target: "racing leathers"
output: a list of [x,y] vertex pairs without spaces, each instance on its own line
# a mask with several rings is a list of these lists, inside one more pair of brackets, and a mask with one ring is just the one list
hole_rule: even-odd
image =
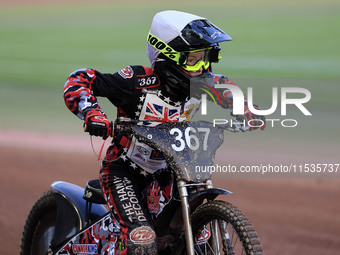
[[[119,221],[122,232],[115,246],[117,254],[157,254],[157,239],[153,222],[171,200],[173,179],[168,171],[166,162],[161,153],[134,138],[119,135],[114,137],[101,166],[100,177],[101,186],[108,205]],[[73,113],[86,122],[93,116],[107,120],[106,116],[98,104],[96,97],[106,97],[117,109],[117,117],[125,117],[133,119],[175,122],[189,121],[198,110],[201,103],[200,99],[192,97],[180,97],[173,94],[164,85],[150,67],[138,66],[128,66],[113,74],[104,74],[92,69],[81,69],[74,72],[70,75],[64,86],[64,98],[66,105]],[[223,108],[232,108],[232,96],[229,90],[216,90],[211,87],[212,92],[221,100]],[[215,75],[215,81],[219,83],[226,83],[237,86],[232,82],[220,75]]]

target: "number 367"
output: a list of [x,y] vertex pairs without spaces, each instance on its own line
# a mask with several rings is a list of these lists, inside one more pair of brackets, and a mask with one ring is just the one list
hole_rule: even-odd
[[183,133],[180,129],[176,128],[171,129],[170,132],[171,135],[176,135],[175,140],[179,142],[179,145],[180,146],[175,145],[178,144],[178,143],[174,144],[171,144],[172,148],[176,151],[183,151],[186,145],[192,150],[198,150],[200,146],[200,142],[198,137],[196,136],[197,132],[202,132],[204,133],[203,146],[203,150],[207,150],[208,137],[210,132],[210,128],[197,128],[197,131],[195,128],[191,127],[187,127],[184,132],[184,140],[183,137]]

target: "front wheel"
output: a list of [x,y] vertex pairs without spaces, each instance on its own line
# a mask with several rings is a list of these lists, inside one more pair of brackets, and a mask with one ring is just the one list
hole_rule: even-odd
[[50,245],[54,235],[56,218],[57,212],[57,204],[55,198],[51,192],[47,192],[37,201],[31,210],[28,216],[25,224],[23,233],[21,243],[20,255],[47,255],[50,248]]
[[212,201],[198,207],[191,217],[192,227],[195,244],[195,254],[205,255],[209,254],[241,255],[260,255],[264,254],[263,249],[257,234],[252,225],[242,212],[230,203],[223,201]]

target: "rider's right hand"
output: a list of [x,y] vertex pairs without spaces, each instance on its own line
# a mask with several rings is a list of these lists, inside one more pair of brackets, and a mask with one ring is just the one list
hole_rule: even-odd
[[89,132],[90,135],[99,136],[105,139],[112,135],[113,131],[113,122],[108,120],[105,115],[97,116],[99,115],[88,114],[85,119],[84,128],[84,132]]

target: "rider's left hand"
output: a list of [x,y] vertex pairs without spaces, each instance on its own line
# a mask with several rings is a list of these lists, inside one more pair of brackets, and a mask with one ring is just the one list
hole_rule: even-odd
[[[249,109],[247,105],[245,105],[244,115],[233,115],[231,111],[231,115],[236,117],[236,120],[240,123],[239,125],[241,126],[240,130],[243,131],[250,131],[255,130],[259,128],[262,130],[264,130],[266,125],[266,120],[265,116],[253,114]],[[254,108],[258,110],[261,110],[258,106],[254,105]]]

